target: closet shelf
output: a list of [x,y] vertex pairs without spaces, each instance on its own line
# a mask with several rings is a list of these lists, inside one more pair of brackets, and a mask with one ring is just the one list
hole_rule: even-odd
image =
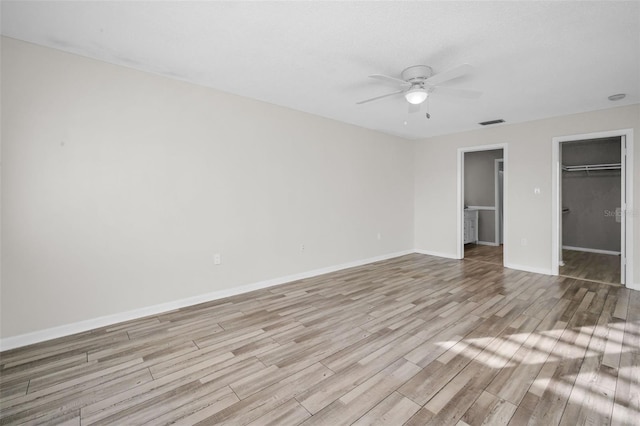
[[584,171],[591,172],[589,171],[612,170],[621,170],[621,163],[609,163],[607,164],[598,164],[584,165],[562,166],[562,171],[573,172],[577,172]]

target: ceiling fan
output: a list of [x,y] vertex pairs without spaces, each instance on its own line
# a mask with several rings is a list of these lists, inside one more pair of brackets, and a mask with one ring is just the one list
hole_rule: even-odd
[[397,95],[402,94],[410,105],[410,111],[415,112],[431,93],[451,95],[466,98],[478,98],[482,93],[477,91],[443,86],[439,86],[439,84],[462,76],[470,73],[474,68],[468,64],[463,64],[446,71],[436,74],[434,74],[431,67],[424,65],[417,65],[411,66],[402,71],[401,75],[402,79],[379,74],[371,75],[368,77],[398,85],[403,89],[394,92],[357,102],[357,104],[362,104]]

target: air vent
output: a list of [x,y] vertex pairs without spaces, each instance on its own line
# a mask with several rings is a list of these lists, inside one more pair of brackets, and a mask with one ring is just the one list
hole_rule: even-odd
[[506,122],[502,119],[496,119],[498,120],[494,120],[482,122],[478,123],[483,126],[491,125],[501,123],[503,123]]

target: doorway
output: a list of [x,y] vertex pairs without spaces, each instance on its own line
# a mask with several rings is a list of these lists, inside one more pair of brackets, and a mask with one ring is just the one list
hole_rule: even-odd
[[553,177],[552,181],[553,199],[552,272],[559,275],[585,280],[624,285],[632,274],[632,246],[630,236],[632,232],[632,218],[625,213],[631,208],[632,181],[631,132],[625,130],[553,139]]
[[622,204],[622,170],[621,151],[622,137],[616,137],[564,142],[560,144],[561,181],[560,190],[560,204],[562,208],[561,225],[562,252],[559,275],[619,285],[622,281],[621,273],[622,217],[620,213]]
[[505,192],[506,178],[505,174],[506,144],[458,149],[459,161],[458,175],[459,189],[459,204],[458,215],[459,219],[458,258],[495,264],[503,266],[505,262],[504,242],[505,238]]

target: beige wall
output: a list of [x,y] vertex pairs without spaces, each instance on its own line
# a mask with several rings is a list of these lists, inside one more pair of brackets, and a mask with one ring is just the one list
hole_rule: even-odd
[[[417,143],[415,161],[415,243],[418,250],[453,257],[457,255],[456,213],[457,209],[457,152],[459,148],[507,143],[506,170],[506,242],[507,260],[510,265],[543,272],[551,270],[552,138],[563,136],[632,128],[636,139],[640,133],[640,105],[635,105],[511,125],[504,125],[462,133],[431,138]],[[627,286],[640,289],[640,223],[636,223],[634,243],[635,277]],[[640,173],[640,148],[636,140],[634,182],[638,182]],[[634,186],[634,199],[640,202],[640,183]],[[533,195],[536,187],[541,188],[541,195]],[[526,247],[521,244],[522,238],[527,240]],[[634,216],[639,216],[634,212],[629,213]]]
[[[413,143],[334,121],[6,38],[2,39],[2,240],[1,337],[8,337],[334,265],[413,249]],[[213,253],[222,253],[222,265],[214,266]]]

